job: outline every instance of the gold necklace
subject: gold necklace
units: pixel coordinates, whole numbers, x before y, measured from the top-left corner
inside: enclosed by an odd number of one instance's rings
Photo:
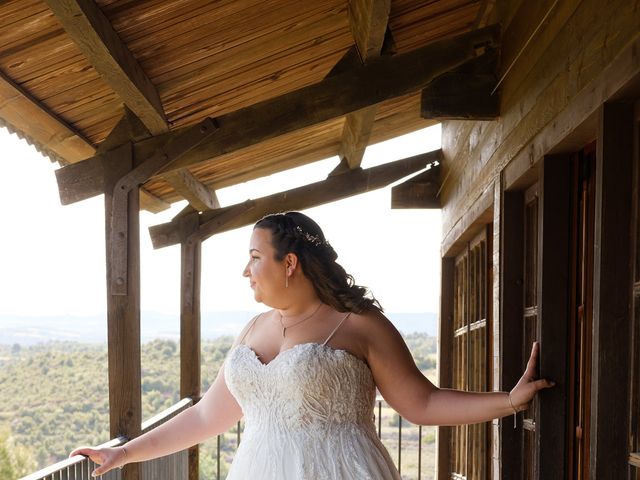
[[[300,324],[314,316],[322,305],[322,302],[320,302],[317,308],[310,315],[295,323],[291,325],[287,326],[285,326],[283,322],[283,317],[281,313],[279,318],[282,328],[282,334],[284,339],[286,335],[286,329],[289,328],[295,327],[295,326]]]

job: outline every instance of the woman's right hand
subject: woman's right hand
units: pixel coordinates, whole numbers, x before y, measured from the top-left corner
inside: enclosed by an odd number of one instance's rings
[[[81,447],[72,451],[69,457],[72,457],[78,455],[82,455],[90,458],[90,460],[98,464],[100,466],[91,473],[94,477],[102,475],[115,468],[122,468],[126,463],[126,451],[124,447],[104,448]]]

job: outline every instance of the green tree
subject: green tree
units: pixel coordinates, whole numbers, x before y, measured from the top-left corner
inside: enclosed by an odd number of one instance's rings
[[[16,445],[13,438],[11,437],[10,432],[5,430],[0,433],[0,478],[10,480],[16,479],[26,475],[35,469],[35,462],[31,453],[26,447],[22,446]]]

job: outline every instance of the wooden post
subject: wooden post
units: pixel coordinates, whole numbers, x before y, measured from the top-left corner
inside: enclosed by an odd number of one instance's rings
[[[500,283],[501,290],[500,315],[500,347],[502,354],[502,363],[500,385],[501,390],[508,390],[515,386],[521,375],[522,353],[523,272],[524,244],[524,197],[521,191],[505,191],[502,198],[501,247],[501,271],[502,275]],[[520,430],[514,429],[513,416],[508,416],[500,420],[500,457],[502,478],[518,478],[521,474],[522,457],[521,453]]]
[[[140,256],[139,233],[139,192],[137,188],[131,190],[121,211],[113,211],[114,187],[121,178],[133,169],[132,147],[131,143],[126,143],[104,154],[105,190],[105,222],[108,294],[107,299],[109,387],[110,417],[110,434],[112,438],[123,435],[130,439],[139,435],[141,431],[142,416],[141,411],[140,319]],[[123,295],[113,293],[109,287],[112,283],[114,256],[112,252],[112,218],[126,216],[126,251],[120,253],[126,255],[127,294]],[[123,480],[140,480],[140,464],[128,464],[122,471]]]
[[[181,361],[180,392],[181,398],[189,397],[193,399],[194,404],[199,400],[201,391],[200,387],[201,381],[201,344],[200,286],[201,276],[201,240],[194,233],[198,232],[199,222],[199,215],[196,211],[181,218],[180,223],[183,240],[181,244],[181,319],[180,352]],[[199,480],[199,447],[196,445],[188,450],[188,462],[189,480]]]
[[[536,449],[538,453],[538,479],[549,480],[565,478],[566,464],[567,362],[568,327],[570,228],[570,165],[568,156],[544,156],[540,164],[539,182],[540,186],[538,228],[538,336],[540,340],[539,375],[557,382],[554,388],[539,393],[539,407],[536,421]]]
[[[631,217],[633,158],[633,105],[621,103],[605,103],[599,113],[596,159],[595,226],[593,322],[590,469],[592,478],[627,478],[628,473],[629,389],[630,354],[632,265],[630,260],[632,231]]]
[[[452,356],[453,332],[454,285],[455,257],[444,257],[441,264],[441,288],[439,329],[438,334],[438,387],[443,388],[452,388],[452,371],[453,361]],[[437,427],[437,473],[437,479],[441,480],[450,478],[451,438],[452,427]]]

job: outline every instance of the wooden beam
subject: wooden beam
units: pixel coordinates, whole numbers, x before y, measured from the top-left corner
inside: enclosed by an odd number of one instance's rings
[[[356,46],[363,64],[380,56],[385,37],[390,9],[390,0],[354,0],[349,3],[349,19]],[[345,160],[350,170],[359,167],[370,138],[377,110],[377,106],[373,105],[346,115],[339,152],[341,160]]]
[[[112,283],[113,272],[112,217],[121,216],[126,218],[126,242],[122,254],[126,257],[128,265],[126,282],[128,286],[127,295],[114,295],[109,291],[107,295],[108,353],[110,434],[111,438],[122,436],[132,439],[141,434],[142,416],[141,393],[140,326],[140,258],[138,189],[133,189],[128,195],[127,202],[121,206],[115,204],[112,200],[113,191],[119,180],[129,172],[133,166],[130,148],[123,148],[110,151],[107,155],[110,167],[107,172],[105,202],[105,221],[107,272],[107,285]],[[138,480],[141,476],[139,462],[124,466],[123,477],[129,480]],[[114,210],[114,206],[123,207],[120,211]]]
[[[634,147],[634,123],[633,103],[604,103],[599,112],[599,121],[596,158],[595,217],[593,300],[593,348],[592,363],[590,471],[592,478],[625,478],[628,474],[628,434],[630,427],[630,385],[629,378],[631,353],[629,340],[632,330],[631,290],[630,283],[633,276],[633,264],[629,260],[632,249],[631,238],[632,220],[631,213]]]
[[[350,0],[348,4],[349,20],[351,29],[362,63],[366,63],[367,61],[380,55],[386,32],[390,10],[390,0]]]
[[[329,78],[335,76],[348,72],[355,68],[359,68],[362,64],[361,60],[356,46],[355,45],[348,49],[345,53],[340,59],[332,68],[329,72],[324,78]]]
[[[101,153],[91,159],[59,169],[56,172],[61,203],[65,205],[89,198],[100,193],[104,190],[104,181],[105,169],[103,164],[107,154]],[[179,156],[183,155],[214,133],[217,127],[214,121],[208,118],[198,124],[180,130],[180,135],[174,136],[163,145],[154,150],[151,156],[147,157],[141,162],[134,160],[137,169],[142,168],[146,171],[144,175],[139,175],[138,181],[144,182],[161,168],[175,161]]]
[[[537,282],[538,328],[537,337],[540,342],[538,376],[557,382],[554,388],[539,392],[536,399],[538,406],[536,418],[535,449],[537,453],[538,479],[567,479],[566,453],[567,449],[566,413],[568,406],[567,346],[569,341],[567,314],[570,302],[570,231],[571,219],[570,196],[571,174],[569,156],[553,156],[547,155],[540,163],[539,185]]]
[[[421,118],[449,120],[455,119],[470,120],[493,120],[499,116],[499,106],[500,98],[499,91],[492,93],[497,81],[496,73],[498,58],[496,50],[492,50],[479,57],[471,60],[462,66],[435,79],[422,91],[421,102]]]
[[[143,188],[140,188],[140,206],[141,210],[145,210],[154,213],[158,213],[165,210],[169,209],[171,205],[158,197],[152,194]]]
[[[191,397],[195,405],[199,401],[201,392],[201,311],[200,306],[201,284],[201,241],[191,236],[198,231],[199,224],[198,213],[194,212],[180,219],[182,235],[186,240],[181,243],[181,291],[180,302],[181,306],[180,315],[180,398]],[[195,445],[188,450],[188,480],[199,480],[199,446]]]
[[[142,121],[153,135],[169,131],[169,129],[158,92],[133,55],[119,37],[106,17],[94,1],[90,0],[46,0],[48,6],[61,23],[66,32],[77,45],[89,62],[123,101]]]
[[[349,2],[349,19],[356,46],[363,64],[381,55],[387,29],[390,9],[390,0],[354,0]],[[340,158],[346,162],[350,170],[360,166],[367,146],[368,145],[376,115],[377,107],[373,105],[346,115],[339,151]]]
[[[391,188],[391,209],[422,208],[439,209],[441,206],[440,201],[437,195],[440,189],[440,164],[431,165],[429,169],[413,177],[398,185]]]
[[[525,202],[522,190],[513,192],[503,192],[500,227],[501,246],[500,265],[501,274],[500,281],[500,346],[502,357],[500,376],[501,390],[509,389],[516,384],[521,375],[522,357],[523,306],[524,252],[524,216]],[[522,467],[521,440],[522,434],[513,423],[513,415],[500,419],[501,430],[499,439],[500,453],[501,478],[517,478],[521,476]]]
[[[340,159],[345,160],[350,170],[360,166],[367,146],[369,142],[377,110],[377,107],[374,105],[346,115],[339,151]]]
[[[162,176],[174,189],[179,194],[187,200],[189,204],[199,211],[203,211],[221,208],[215,191],[211,189],[198,180],[187,168],[183,169],[172,171]]]
[[[152,137],[151,133],[138,117],[125,105],[123,110],[123,114],[121,118],[102,143],[98,147],[98,153],[102,154],[120,146],[127,142],[135,142]]]
[[[381,188],[397,180],[423,169],[438,158],[442,153],[438,150],[382,165],[365,170],[359,169],[338,176],[330,177],[325,180],[258,199],[206,212],[200,215],[200,238],[203,240],[215,234],[252,224],[267,214],[279,211],[298,210],[309,208]],[[154,248],[160,248],[179,243],[183,240],[179,224],[174,221],[150,227],[150,234]]]
[[[189,152],[162,173],[180,168],[184,168],[296,130],[332,119],[374,104],[420,90],[434,78],[476,56],[476,47],[480,45],[497,45],[499,40],[499,27],[491,26],[432,44],[405,54],[379,58],[365,65],[325,79],[314,85],[226,114],[216,119],[219,129],[214,136]],[[76,167],[72,173],[61,172],[57,173],[60,191],[64,193],[69,203],[103,193],[99,169],[95,164],[100,162],[96,156],[83,162],[65,168]],[[181,133],[182,129],[134,143],[134,158],[136,162],[142,162],[165,144]]]
[[[79,161],[95,154],[96,149],[89,139],[47,108],[38,100],[18,85],[4,73],[0,70],[0,124],[24,137],[40,151],[44,154],[50,156],[53,161],[57,161],[63,165]]]
[[[455,257],[442,257],[441,262],[441,280],[440,313],[437,336],[438,374],[438,387],[443,388],[450,388],[454,387],[452,378],[453,366],[453,343],[455,293]],[[451,445],[451,435],[454,427],[446,426],[438,426],[437,431],[436,458],[437,478],[442,479],[450,478]]]

